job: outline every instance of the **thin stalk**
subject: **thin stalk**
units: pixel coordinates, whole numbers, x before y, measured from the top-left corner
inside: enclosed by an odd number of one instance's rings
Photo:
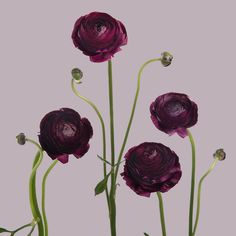
[[[110,59],[108,62],[108,78],[109,96],[109,100],[110,120],[110,132],[111,152],[111,166],[112,164],[111,173],[111,180],[110,199],[110,220],[111,234],[112,236],[116,236],[116,211],[115,192],[115,175],[114,171],[115,159],[115,150],[114,131],[114,120],[113,101],[113,94],[112,75],[112,62]]]
[[[216,164],[219,160],[218,158],[215,158],[213,162],[207,171],[201,178],[198,185],[198,189],[197,204],[197,208],[195,221],[194,228],[192,235],[193,236],[195,235],[198,224],[200,212],[201,196],[201,190],[203,181],[209,174],[214,168]]]
[[[108,62],[108,67],[109,91],[109,99],[110,117],[110,131],[111,149],[111,164],[114,165],[115,163],[115,150],[114,133],[114,119],[113,102],[113,90],[112,73],[112,63],[110,59]]]
[[[72,92],[73,90],[74,94],[80,98],[92,107],[96,113],[100,121],[102,129],[102,133],[103,147],[103,159],[106,160],[106,138],[105,126],[104,121],[100,112],[95,104],[87,98],[83,96],[76,90],[75,85],[75,81],[73,78],[71,81]],[[107,202],[109,213],[110,211],[110,205],[109,198],[108,189],[106,186],[106,190],[105,188]],[[106,165],[106,161],[103,164],[103,170],[104,178],[106,177],[107,173]]]
[[[27,236],[31,236],[34,231],[36,225],[33,225],[32,228]]]
[[[11,232],[14,234],[19,231],[25,228],[33,226],[32,225],[32,223],[27,223],[29,224],[26,224]]]
[[[162,196],[160,192],[157,192],[157,194],[159,201],[159,206],[160,216],[161,222],[162,232],[162,236],[166,236],[166,230],[165,223],[164,210]]]
[[[42,186],[42,213],[44,224],[44,230],[45,236],[48,236],[48,226],[46,214],[45,205],[45,198],[46,182],[47,178],[49,174],[55,165],[57,164],[58,160],[54,160],[52,164],[49,167],[45,173],[43,177]]]
[[[188,136],[191,144],[192,152],[192,163],[191,180],[190,198],[189,209],[189,236],[192,236],[193,224],[193,214],[194,200],[195,182],[195,176],[196,166],[195,149],[195,145],[193,137],[190,131],[188,130],[187,129]]]
[[[29,232],[33,232],[34,229],[36,224],[38,223],[33,219],[31,223],[26,224],[12,231],[7,231],[11,233],[11,236],[15,235],[16,233],[23,229],[28,227],[32,227],[31,231]]]
[[[121,159],[123,155],[123,154],[130,130],[134,115],[137,102],[139,94],[140,88],[140,82],[142,73],[145,67],[149,64],[153,62],[160,61],[161,61],[161,58],[154,58],[156,59],[152,59],[144,63],[141,67],[138,74],[137,85],[136,92],[132,109],[130,117],[127,128],[125,134],[121,149],[118,157],[118,161],[116,162],[120,163]],[[115,170],[115,182],[117,179],[118,172],[119,170],[119,166],[121,165],[117,165],[116,169]]]
[[[30,139],[26,139],[26,141],[28,141],[33,144],[38,148],[38,151],[35,157],[34,163],[33,164],[33,168],[30,176],[29,183],[29,197],[31,210],[35,221],[37,222],[38,230],[38,235],[40,236],[44,236],[44,228],[41,214],[38,206],[36,188],[36,172],[38,168],[42,161],[43,157],[43,153],[42,149],[39,144],[34,141]]]

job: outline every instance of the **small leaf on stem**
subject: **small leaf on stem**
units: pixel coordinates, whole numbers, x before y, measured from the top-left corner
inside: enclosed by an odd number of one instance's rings
[[[98,158],[104,162],[110,165],[111,167],[111,163],[103,158],[101,156],[97,155]]]
[[[107,175],[106,176],[106,177],[96,185],[95,190],[95,195],[97,195],[103,192],[106,188],[108,179],[111,173],[111,172]]]
[[[8,232],[12,232],[8,230],[3,228],[0,228],[0,233]]]

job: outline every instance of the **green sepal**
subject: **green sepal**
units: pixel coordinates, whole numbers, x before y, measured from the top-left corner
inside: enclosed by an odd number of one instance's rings
[[[106,188],[107,186],[107,182],[109,177],[111,173],[110,171],[109,175],[108,173],[105,178],[96,185],[95,190],[95,196],[102,193]]]
[[[145,236],[150,236],[146,233],[144,233]]]
[[[8,232],[12,232],[8,230],[3,228],[0,228],[0,233]]]

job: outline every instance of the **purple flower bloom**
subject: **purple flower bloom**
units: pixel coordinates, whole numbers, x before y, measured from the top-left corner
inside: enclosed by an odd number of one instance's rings
[[[94,62],[103,62],[111,59],[112,56],[117,52],[121,50],[120,47],[127,44],[127,35],[126,30],[123,24],[109,15],[105,13],[93,12],[89,14],[81,17],[75,22],[74,28],[72,34],[72,38],[74,45],[78,48],[86,55],[90,56],[90,60]]]
[[[126,160],[124,168],[124,172],[121,174],[126,182],[127,185],[139,195],[149,197],[152,192],[166,192],[176,185],[180,179],[182,174],[179,162],[178,156],[169,148],[160,143],[146,142],[132,148],[126,153],[125,158]]]
[[[179,93],[166,93],[156,98],[156,100],[150,105],[151,118],[155,126],[160,130],[170,135],[176,133],[183,138],[187,135],[187,128],[188,128],[196,124],[198,119],[198,107],[194,102],[189,99],[187,95]]]
[[[75,111],[71,109],[67,108],[61,108],[63,109],[52,111],[45,115],[40,124],[40,128],[39,141],[42,147],[53,160],[57,159],[63,163],[67,163],[68,161],[69,154],[73,154],[77,158],[81,157],[88,151],[89,147],[88,143],[93,134],[93,130],[89,121],[85,118],[81,118],[79,114]]]

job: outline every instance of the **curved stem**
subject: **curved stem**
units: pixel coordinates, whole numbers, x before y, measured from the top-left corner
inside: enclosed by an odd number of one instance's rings
[[[104,121],[101,114],[95,104],[87,98],[83,96],[76,90],[75,85],[75,81],[73,78],[71,81],[72,92],[73,90],[74,94],[83,100],[87,103],[93,108],[97,115],[100,121],[102,129],[103,148],[103,159],[106,160],[106,137],[105,126]],[[109,211],[110,213],[110,205],[108,191],[107,187],[106,187],[105,191],[106,193],[106,197]],[[106,167],[106,163],[104,161],[103,166],[104,178],[106,177],[107,173]]]
[[[42,186],[42,213],[44,224],[44,230],[45,236],[48,236],[48,226],[46,214],[45,205],[45,198],[46,182],[47,178],[50,172],[56,164],[57,164],[58,160],[54,160],[52,164],[49,167],[45,173],[43,177]]]
[[[118,161],[116,162],[120,163],[124,150],[128,137],[131,126],[133,119],[137,102],[139,94],[140,86],[140,82],[142,73],[144,68],[149,64],[153,62],[160,61],[161,61],[161,58],[156,58],[148,61],[143,64],[140,69],[138,75],[137,85],[136,92],[132,109],[130,117],[126,131],[123,142],[118,158]],[[115,181],[116,181],[118,173],[119,167],[119,165],[118,164],[115,170]]]
[[[11,232],[11,235],[16,235],[14,234],[21,230],[28,227],[32,227],[32,229],[34,229],[36,224],[38,223],[34,220],[31,221],[33,222],[24,225],[12,231],[8,231]],[[30,233],[32,231],[31,229]]]
[[[43,152],[42,149],[39,144],[34,141],[30,139],[27,139],[25,140],[35,145],[38,149],[38,151],[35,157],[34,163],[33,164],[33,168],[30,176],[29,183],[29,197],[31,210],[35,221],[37,221],[38,231],[39,236],[44,236],[44,228],[41,214],[38,206],[36,190],[36,172],[38,168],[42,161],[43,156]]]
[[[195,221],[194,228],[192,235],[193,236],[195,235],[198,224],[200,212],[200,205],[201,201],[200,203],[201,198],[200,200],[201,194],[201,189],[203,181],[209,174],[214,168],[219,159],[217,158],[215,158],[215,159],[207,171],[201,178],[198,185],[198,189],[197,204],[197,208]]]
[[[165,223],[164,210],[162,196],[160,192],[157,192],[157,194],[159,201],[160,218],[161,219],[162,235],[162,236],[166,236],[166,230]]]
[[[31,236],[34,230],[36,225],[33,225],[31,230],[27,236]]]
[[[195,173],[196,169],[195,164],[196,166],[195,150],[195,145],[193,137],[190,131],[188,130],[187,129],[188,136],[191,144],[192,152],[192,167],[191,182],[190,197],[189,214],[189,236],[192,236],[193,222],[193,215],[194,199],[195,181]]]
[[[14,234],[19,231],[25,228],[32,226],[32,223],[27,223],[29,224],[26,224],[13,231]]]
[[[114,132],[114,120],[113,101],[113,94],[112,75],[112,63],[110,59],[108,62],[108,74],[109,94],[109,98],[110,118],[110,130],[111,150],[111,163],[112,167],[111,172],[111,181],[110,200],[110,218],[111,234],[112,236],[116,236],[116,211],[115,192],[115,175],[114,171],[115,159],[115,151]]]

